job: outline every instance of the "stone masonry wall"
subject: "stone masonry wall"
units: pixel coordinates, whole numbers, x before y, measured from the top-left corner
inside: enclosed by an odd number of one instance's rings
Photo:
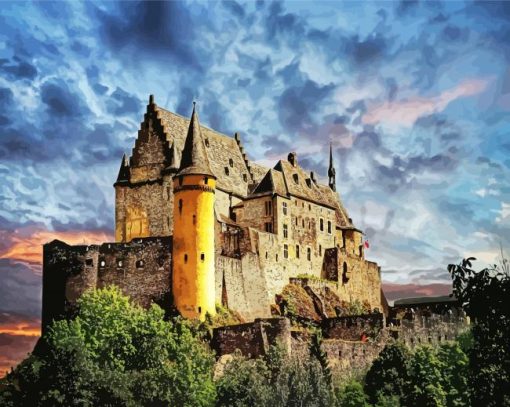
[[[171,263],[172,241],[171,237],[164,238],[152,238],[136,239],[129,243],[106,243],[99,246],[95,245],[85,246],[71,246],[59,241],[54,241],[45,245],[43,249],[43,332],[52,320],[72,316],[75,309],[77,299],[88,289],[105,287],[109,285],[116,285],[135,302],[147,308],[153,302],[160,304],[164,309],[169,310],[171,306]]]
[[[289,352],[291,352],[290,329],[290,322],[284,318],[269,318],[267,319],[258,319],[250,323],[221,327],[214,329],[211,345],[218,357],[238,352],[247,357],[256,357],[264,355],[268,350],[270,346],[279,343]]]

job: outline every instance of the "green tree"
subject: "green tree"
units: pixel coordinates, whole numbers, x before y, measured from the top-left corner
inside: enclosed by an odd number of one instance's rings
[[[272,398],[270,385],[271,379],[271,374],[264,360],[260,359],[249,360],[238,356],[226,365],[223,374],[217,382],[217,401],[216,405],[219,407],[231,407],[270,406],[271,396]]]
[[[422,346],[417,348],[413,354],[409,364],[409,381],[401,403],[406,406],[438,407],[442,407],[446,406],[446,394],[442,386],[443,379],[441,370],[443,366],[432,347],[428,346]]]
[[[17,405],[86,406],[104,405],[119,406],[144,405],[157,406],[161,405],[206,406],[213,404],[215,397],[215,388],[212,375],[214,359],[203,343],[193,336],[187,323],[183,320],[165,321],[163,310],[154,304],[148,311],[132,304],[116,287],[87,292],[78,300],[79,310],[75,319],[54,322],[44,340],[44,352],[32,356],[23,363],[7,379],[17,391],[16,395],[22,402]]]
[[[409,380],[409,372],[408,372],[411,355],[405,344],[398,342],[397,343],[386,345],[379,355],[373,362],[365,377],[365,390],[371,402],[374,403],[381,397],[388,396],[393,396],[402,397],[407,388],[406,387]]]
[[[442,386],[446,393],[446,405],[449,407],[459,407],[469,405],[469,391],[468,378],[469,374],[468,357],[461,348],[458,342],[450,342],[441,345],[437,351],[437,356],[441,364]]]
[[[453,283],[453,292],[473,322],[471,330],[473,341],[472,346],[468,352],[470,372],[471,405],[492,407],[501,406],[510,406],[510,308],[507,303],[510,296],[510,279],[509,262],[501,253],[501,264],[478,271],[472,269],[473,258],[464,259],[459,265],[449,264],[448,269],[451,274]]]
[[[337,389],[337,405],[340,407],[369,407],[368,398],[364,391],[361,383],[357,381],[353,380],[345,385]]]

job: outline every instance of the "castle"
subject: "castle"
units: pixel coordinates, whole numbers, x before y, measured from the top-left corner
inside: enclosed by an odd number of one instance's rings
[[[72,314],[77,298],[87,289],[115,284],[143,307],[155,302],[167,309],[174,307],[184,317],[204,319],[206,313],[214,315],[217,302],[236,311],[247,321],[270,317],[275,298],[293,278],[300,276],[322,279],[342,301],[363,303],[370,310],[388,311],[381,287],[380,267],[365,259],[362,232],[354,226],[336,191],[336,177],[331,146],[329,156],[328,185],[319,184],[316,174],[300,167],[296,153],[290,152],[287,159],[278,161],[273,168],[266,168],[250,160],[243,147],[239,134],[229,137],[201,125],[194,105],[190,120],[157,106],[151,94],[131,156],[122,159],[115,187],[115,243],[73,246],[56,240],[44,246],[43,275],[43,331],[51,320]]]

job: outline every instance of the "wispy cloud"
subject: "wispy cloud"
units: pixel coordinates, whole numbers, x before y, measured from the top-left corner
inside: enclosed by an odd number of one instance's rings
[[[462,82],[453,88],[445,90],[436,96],[428,97],[424,97],[416,96],[397,101],[385,101],[379,104],[375,103],[369,103],[367,112],[363,116],[362,121],[366,124],[376,124],[389,125],[397,127],[409,127],[413,125],[418,118],[435,113],[440,113],[452,102],[460,98],[468,97],[477,95],[483,92],[489,84],[489,80],[485,79],[470,79]]]

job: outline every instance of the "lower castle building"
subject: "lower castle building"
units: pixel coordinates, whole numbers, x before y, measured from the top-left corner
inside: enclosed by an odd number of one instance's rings
[[[287,160],[279,160],[273,168],[266,168],[250,160],[237,133],[232,138],[200,125],[195,106],[190,120],[157,106],[151,95],[131,156],[123,156],[115,188],[115,242],[98,245],[71,246],[59,240],[44,245],[43,284],[43,330],[52,319],[66,317],[72,313],[77,299],[85,290],[115,284],[139,304],[147,306],[154,301],[167,310],[174,308],[186,317],[203,319],[206,313],[214,314],[217,303],[236,311],[247,321],[270,317],[276,298],[293,277],[305,277],[323,279],[342,301],[363,303],[366,308],[386,313],[387,307],[381,288],[380,267],[365,258],[362,231],[355,227],[336,191],[336,176],[330,147],[328,185],[321,184],[315,174],[302,168],[295,153],[289,153]]]

